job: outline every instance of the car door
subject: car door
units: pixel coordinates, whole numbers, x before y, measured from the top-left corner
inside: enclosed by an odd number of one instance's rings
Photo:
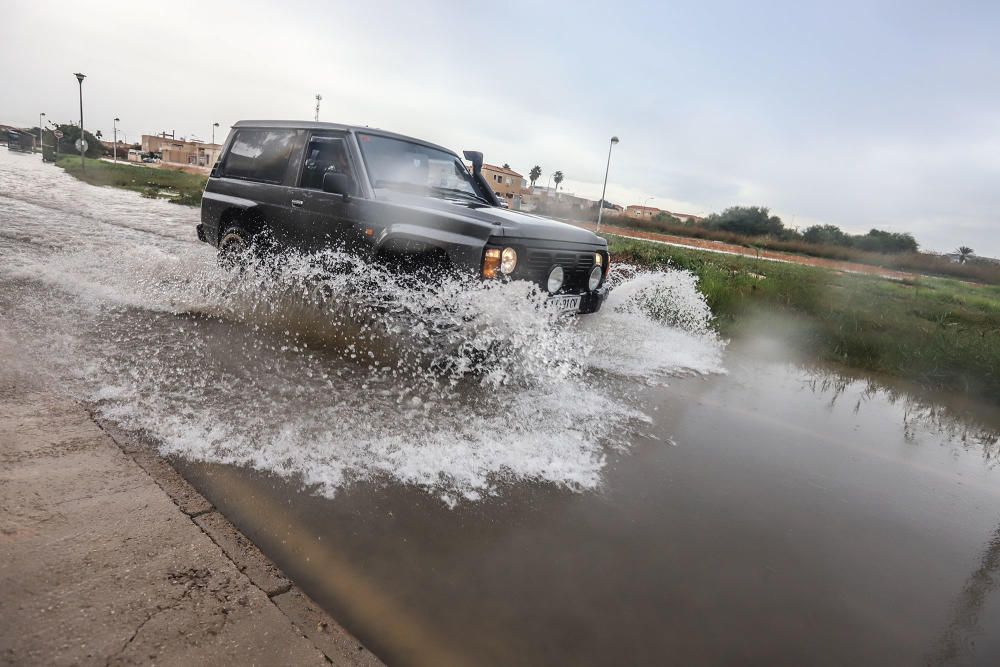
[[[359,241],[358,171],[347,144],[346,133],[331,131],[312,132],[308,138],[297,184],[292,201],[299,229],[307,246],[314,251],[330,247],[353,246]],[[323,179],[327,172],[343,173],[348,176],[352,187],[348,195],[323,192]]]

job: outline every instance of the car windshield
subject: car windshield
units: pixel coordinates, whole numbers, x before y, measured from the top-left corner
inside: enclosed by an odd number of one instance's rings
[[[458,198],[482,200],[473,183],[471,174],[459,158],[448,152],[411,141],[368,134],[360,134],[359,139],[369,176],[374,188],[385,188],[418,193],[443,198]]]

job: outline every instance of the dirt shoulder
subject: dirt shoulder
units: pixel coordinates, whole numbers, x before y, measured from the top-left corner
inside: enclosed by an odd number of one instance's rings
[[[889,269],[862,263],[842,261],[808,256],[763,249],[755,249],[717,241],[642,231],[602,224],[601,231],[623,237],[664,243],[680,247],[759,258],[774,261],[781,261],[808,266],[812,266],[847,272],[874,275],[897,280],[919,278],[918,274]],[[596,225],[585,223],[572,223],[595,232]]]
[[[381,663],[323,613],[162,459],[141,444],[99,427],[84,407],[49,390],[0,338],[0,592],[0,664],[35,665],[90,664],[139,664],[376,665]]]

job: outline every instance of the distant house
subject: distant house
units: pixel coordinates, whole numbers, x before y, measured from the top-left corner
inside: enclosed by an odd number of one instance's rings
[[[699,223],[703,221],[704,217],[691,214],[680,213],[672,212],[668,212],[670,215],[684,223]]]
[[[560,190],[557,192],[555,187],[537,186],[527,189],[522,196],[523,204],[522,208],[526,211],[532,211],[543,209],[553,214],[568,215],[574,210],[585,211],[597,208],[598,202]]]
[[[209,168],[213,166],[221,154],[223,145],[190,140],[177,139],[164,133],[160,135],[142,135],[141,145],[143,153],[155,153],[159,155],[161,160],[166,163],[186,165]]]
[[[659,208],[643,206],[644,205],[628,205],[625,210],[625,215],[634,218],[652,218],[663,211]]]
[[[526,187],[526,181],[521,174],[509,168],[501,167],[489,164],[483,164],[482,169],[483,176],[487,180],[498,197],[505,198],[511,208],[519,208],[522,196]]]
[[[661,214],[675,218],[684,223],[695,223],[703,221],[703,217],[698,216],[691,214],[673,212],[663,209],[638,205],[630,205],[625,210],[625,215],[632,218],[651,219]]]
[[[567,206],[575,209],[586,210],[595,209],[597,206],[597,201],[577,196],[571,193],[560,192],[558,195],[558,201],[561,206]]]

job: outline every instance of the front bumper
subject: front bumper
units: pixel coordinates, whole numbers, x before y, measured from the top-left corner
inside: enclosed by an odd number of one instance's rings
[[[607,285],[603,284],[593,291],[585,292],[581,295],[581,303],[577,314],[591,314],[599,311],[607,298],[609,291]]]

